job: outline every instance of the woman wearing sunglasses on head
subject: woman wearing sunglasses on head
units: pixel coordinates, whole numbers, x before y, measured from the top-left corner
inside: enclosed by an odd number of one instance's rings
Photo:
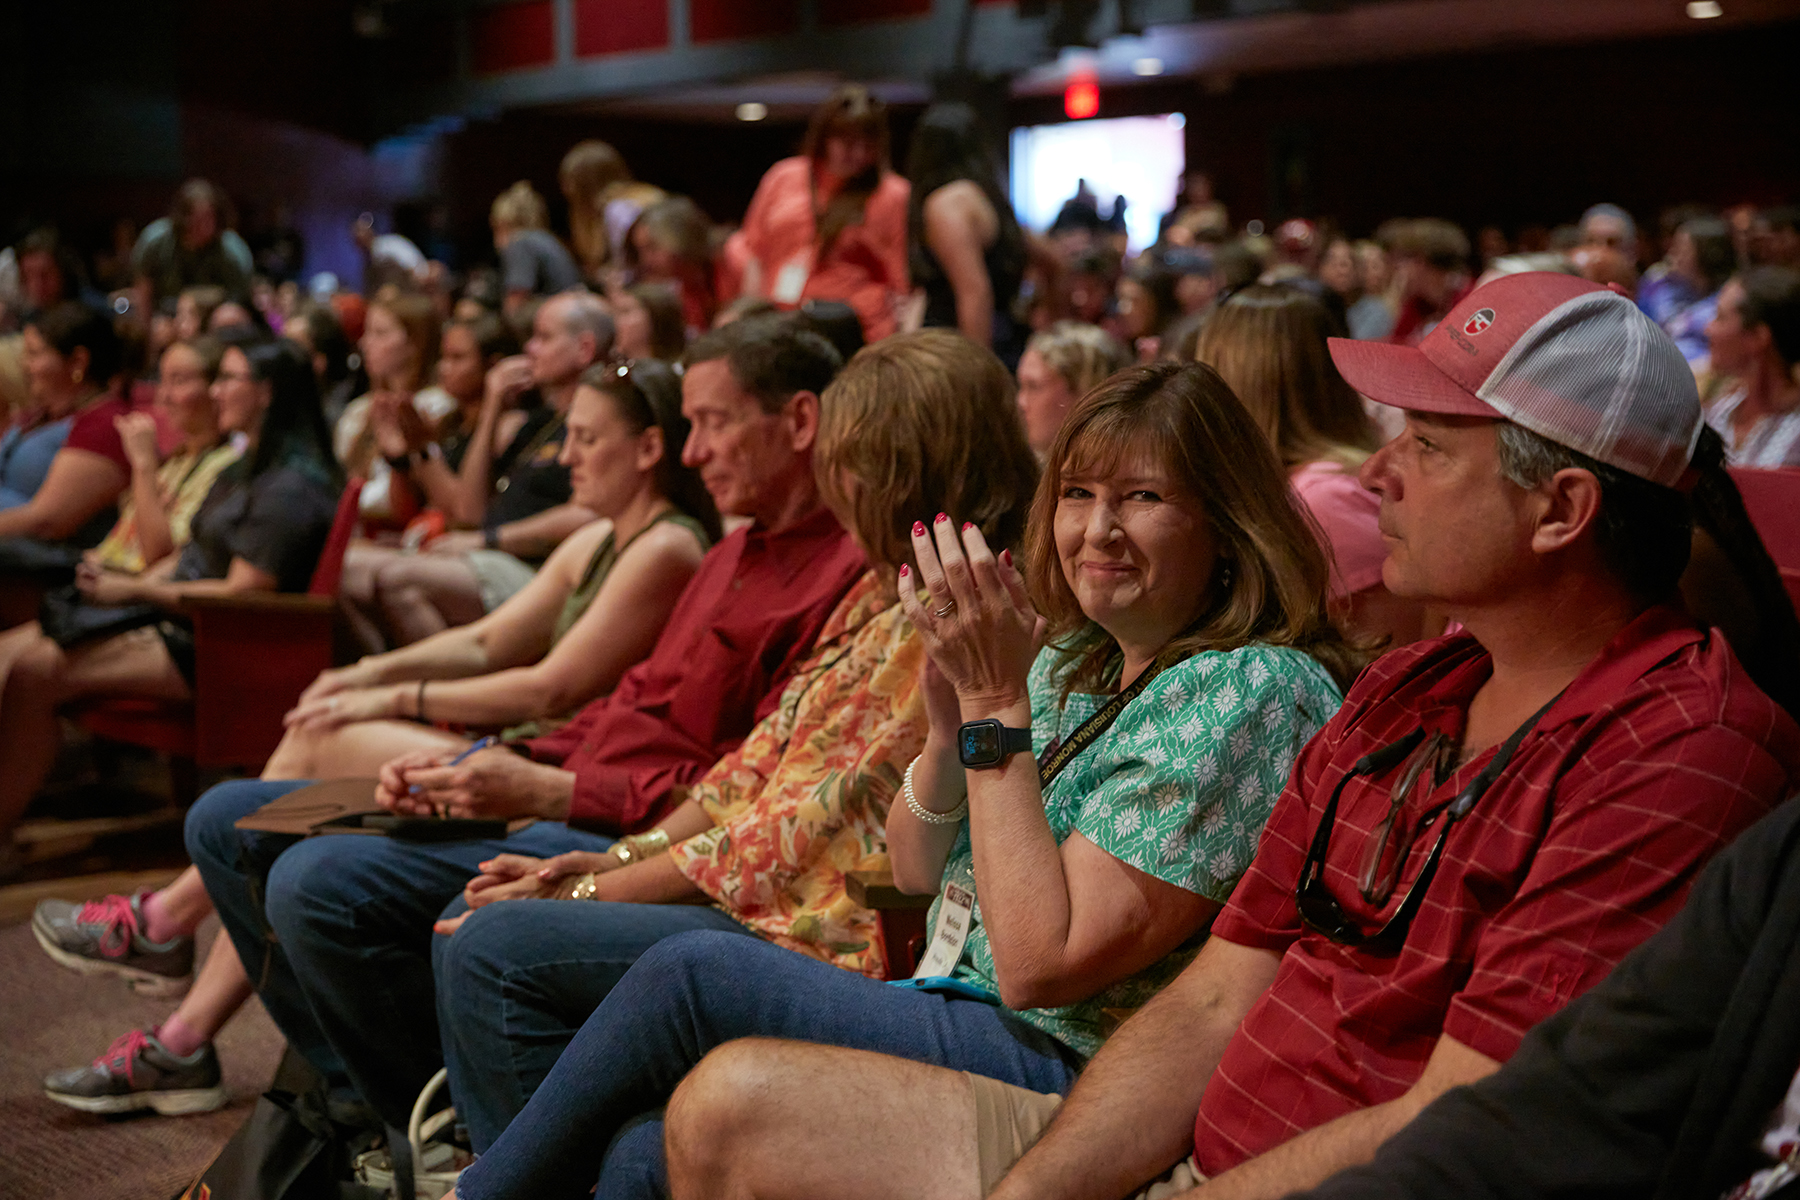
[[[737,1038],[785,1038],[879,1053],[863,1056],[871,1096],[904,1083],[909,1060],[991,1075],[1042,1091],[1062,1091],[1101,1042],[1109,1011],[1139,1006],[1186,962],[1247,864],[1296,753],[1335,710],[1356,660],[1326,619],[1327,561],[1295,507],[1275,455],[1217,374],[1202,365],[1156,364],[1115,375],[1076,406],[1052,448],[1031,512],[1021,571],[978,530],[944,514],[914,524],[899,596],[932,661],[922,680],[930,729],[922,753],[908,766],[885,828],[896,885],[939,895],[916,987],[893,987],[837,971],[747,938],[695,932],[660,943],[615,986],[515,1121],[457,1185],[461,1198],[585,1195],[605,1160],[599,1195],[651,1194],[664,1147],[659,1119],[639,1124],[606,1153],[625,1124],[670,1102],[672,1087],[712,1048]],[[799,1129],[821,1099],[768,1057],[781,1047],[762,1040],[731,1048],[726,1077],[755,1091],[775,1121]],[[819,1194],[855,1194],[849,1175],[813,1181]],[[683,1088],[669,1108],[707,1102]]]

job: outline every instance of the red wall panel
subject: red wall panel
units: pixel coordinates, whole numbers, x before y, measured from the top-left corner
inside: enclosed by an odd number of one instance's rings
[[[932,0],[819,0],[818,15],[820,25],[829,27],[883,19],[904,18],[928,15],[932,9]]]
[[[471,15],[470,28],[472,68],[478,74],[489,74],[549,64],[555,60],[554,14],[551,0],[528,0],[528,2],[500,5],[475,10]]]
[[[669,39],[668,0],[574,0],[575,54],[582,57],[633,51],[651,50],[667,47]]]
[[[799,24],[799,0],[690,0],[690,35],[694,43],[771,36],[795,32]]]

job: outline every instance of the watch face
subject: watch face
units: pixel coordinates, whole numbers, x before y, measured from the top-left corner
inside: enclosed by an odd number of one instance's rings
[[[960,729],[960,759],[966,765],[974,766],[997,763],[1001,760],[1000,729],[997,721],[983,721],[965,724]]]

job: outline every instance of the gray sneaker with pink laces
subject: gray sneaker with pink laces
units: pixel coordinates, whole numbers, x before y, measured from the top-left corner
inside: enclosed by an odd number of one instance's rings
[[[33,914],[32,932],[46,953],[59,964],[82,973],[110,973],[124,977],[135,991],[151,996],[178,996],[187,991],[194,967],[194,940],[180,935],[160,944],[145,937],[142,903],[147,891],[127,896],[113,894],[83,904],[49,898],[38,903]]]
[[[47,1098],[87,1113],[114,1114],[149,1108],[164,1116],[214,1111],[229,1102],[229,1094],[221,1084],[220,1064],[211,1042],[182,1058],[174,1055],[156,1038],[156,1031],[133,1030],[118,1039],[90,1065],[54,1072],[43,1081]]]

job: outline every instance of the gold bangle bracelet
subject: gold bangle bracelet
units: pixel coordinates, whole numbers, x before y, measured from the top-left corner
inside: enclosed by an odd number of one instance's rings
[[[635,859],[644,859],[658,856],[668,851],[672,845],[670,835],[662,828],[655,828],[640,834],[630,836],[622,840],[631,848]]]
[[[578,877],[569,894],[569,899],[576,900],[591,900],[596,892],[597,873],[589,872]]]

